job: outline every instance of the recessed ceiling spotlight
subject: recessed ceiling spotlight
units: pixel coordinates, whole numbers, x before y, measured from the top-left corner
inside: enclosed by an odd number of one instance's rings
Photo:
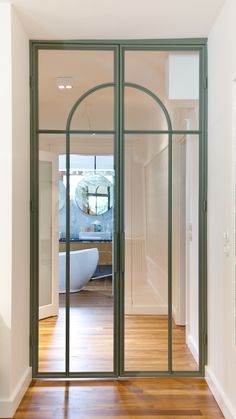
[[[68,90],[72,89],[73,85],[73,78],[71,77],[56,77],[56,84],[57,88],[61,90],[66,89]]]

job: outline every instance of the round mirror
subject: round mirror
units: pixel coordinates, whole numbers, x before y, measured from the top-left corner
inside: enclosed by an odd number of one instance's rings
[[[59,180],[59,211],[60,211],[64,208],[66,200],[66,189],[64,184],[62,180]]]
[[[105,176],[101,175],[89,175],[79,182],[76,188],[75,195],[75,200],[78,206],[81,210],[87,214],[96,216],[104,214],[111,209],[112,205],[112,191],[113,185]]]

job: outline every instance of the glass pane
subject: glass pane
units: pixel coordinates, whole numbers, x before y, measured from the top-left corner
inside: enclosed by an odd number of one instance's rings
[[[173,191],[172,216],[173,224],[172,228],[173,238],[173,264],[172,273],[173,295],[172,315],[173,333],[172,341],[173,349],[173,370],[184,370],[191,371],[199,369],[198,359],[199,355],[199,302],[198,297],[199,293],[198,250],[199,246],[198,225],[199,210],[198,206],[199,174],[199,140],[198,136],[189,135],[173,136]]]
[[[158,96],[167,109],[171,118],[173,129],[179,130],[190,129],[198,129],[199,123],[199,53],[194,51],[125,51],[125,82],[134,83],[138,84],[148,89]],[[125,98],[125,129],[133,130],[140,129],[165,129],[166,123],[164,116],[161,112],[159,107],[154,100],[142,99],[143,95],[135,93],[134,89],[128,93]]]
[[[113,130],[114,122],[114,87],[109,87],[96,91],[87,97],[76,110],[72,119],[71,124],[71,129],[78,130]]]
[[[65,187],[60,184],[58,168],[59,162],[59,150],[65,150],[65,140],[64,136],[58,135],[41,135],[39,138],[39,349],[39,372],[61,372],[65,371],[65,303],[60,293],[60,283],[62,270],[65,272],[65,266],[61,266],[60,260],[59,237],[59,221],[60,213],[65,206]]]
[[[39,307],[51,304],[52,300],[52,163],[47,161],[39,161]]]
[[[137,89],[129,87],[125,87],[125,91],[124,95],[125,101],[125,130],[168,130],[168,126],[166,117],[162,109],[158,103],[146,93]]]
[[[72,107],[82,94],[98,85],[105,83],[113,82],[113,56],[113,51],[103,51],[91,50],[87,51],[79,50],[39,50],[39,129],[65,129],[68,116]],[[73,129],[107,129],[108,125],[111,130],[113,126],[113,97],[112,88],[98,91],[87,98],[81,105],[77,112],[77,116],[73,122]],[[109,119],[105,116],[109,112]]]
[[[156,371],[164,371],[168,369],[168,226],[168,135],[125,135],[125,142],[125,370]]]
[[[114,179],[113,136],[107,135],[71,135],[70,201],[70,285],[71,289],[70,300],[70,372],[113,371],[113,267],[113,215],[114,205],[113,201]],[[63,167],[59,169],[61,178],[64,182],[65,172]],[[59,225],[64,225],[62,218]],[[61,228],[63,236],[65,231]]]

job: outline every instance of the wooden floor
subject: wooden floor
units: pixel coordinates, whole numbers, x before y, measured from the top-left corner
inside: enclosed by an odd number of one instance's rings
[[[195,419],[224,418],[203,379],[164,379],[149,379],[98,381],[61,382],[39,381],[33,382],[28,390],[15,415],[14,419],[89,419],[93,418],[100,419],[113,419],[139,418],[151,419],[156,418],[171,419],[175,418],[182,419],[191,418]]]
[[[78,293],[71,294],[70,325],[70,372],[103,371],[113,371],[113,300],[111,294],[111,284],[110,280],[102,281],[96,280],[91,282],[86,289]],[[167,316],[146,315],[126,315],[125,320],[125,370],[162,371],[168,369],[168,323]],[[62,372],[65,368],[65,299],[61,294],[59,316],[39,321],[39,372]],[[173,323],[173,370],[198,370],[197,365],[185,342],[185,328],[177,326]]]

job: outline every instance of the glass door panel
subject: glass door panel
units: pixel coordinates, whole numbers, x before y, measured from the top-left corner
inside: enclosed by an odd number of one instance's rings
[[[127,86],[126,85],[125,90],[125,130],[168,130],[168,126],[166,118],[162,108],[147,92],[138,89],[133,85],[131,84]]]
[[[125,135],[125,279],[125,371],[168,371],[168,365],[168,135],[149,135],[141,134],[139,135]]]
[[[172,335],[173,371],[195,371],[199,369],[199,270],[198,266],[199,254],[199,210],[198,206],[199,196],[199,139],[197,135],[182,134],[173,136],[172,175],[173,180],[172,191],[172,253],[173,257],[172,270]]]
[[[58,150],[59,143],[63,144],[63,138],[58,135],[54,137],[50,136],[40,136],[39,139],[39,305],[38,324],[39,330],[38,361],[38,368],[39,372],[63,372],[65,368],[65,308],[61,303],[60,298],[59,275],[60,268],[59,263],[59,215],[62,202],[58,187],[58,154],[53,148],[54,145]]]
[[[113,354],[114,314],[113,234],[115,177],[114,164],[114,105],[115,101],[114,86],[114,49],[95,50],[39,50],[38,56],[39,102],[39,154],[46,153],[52,155],[57,165],[56,172],[56,188],[51,177],[47,181],[47,214],[42,202],[44,179],[49,169],[39,161],[39,190],[40,196],[39,219],[39,240],[40,253],[39,290],[40,304],[47,304],[51,297],[51,281],[56,282],[55,297],[57,301],[57,312],[47,312],[47,318],[39,317],[39,372],[64,372],[68,373],[112,372],[114,368]],[[56,241],[52,237],[54,222],[58,225]],[[52,217],[53,195],[57,200],[57,206]],[[46,227],[48,240],[42,247],[44,231]],[[56,246],[52,256],[52,245],[53,239]],[[76,131],[76,135],[70,131],[66,137],[66,129]],[[55,264],[55,272],[52,276],[52,265]],[[62,130],[63,134],[58,134],[58,130]],[[45,253],[47,260],[43,259]]]
[[[70,372],[85,372],[113,371],[114,297],[113,252],[113,233],[115,174],[114,169],[113,136],[109,135],[70,135],[70,142],[70,284],[71,288],[70,299]],[[63,161],[61,161],[61,175],[64,179]]]

